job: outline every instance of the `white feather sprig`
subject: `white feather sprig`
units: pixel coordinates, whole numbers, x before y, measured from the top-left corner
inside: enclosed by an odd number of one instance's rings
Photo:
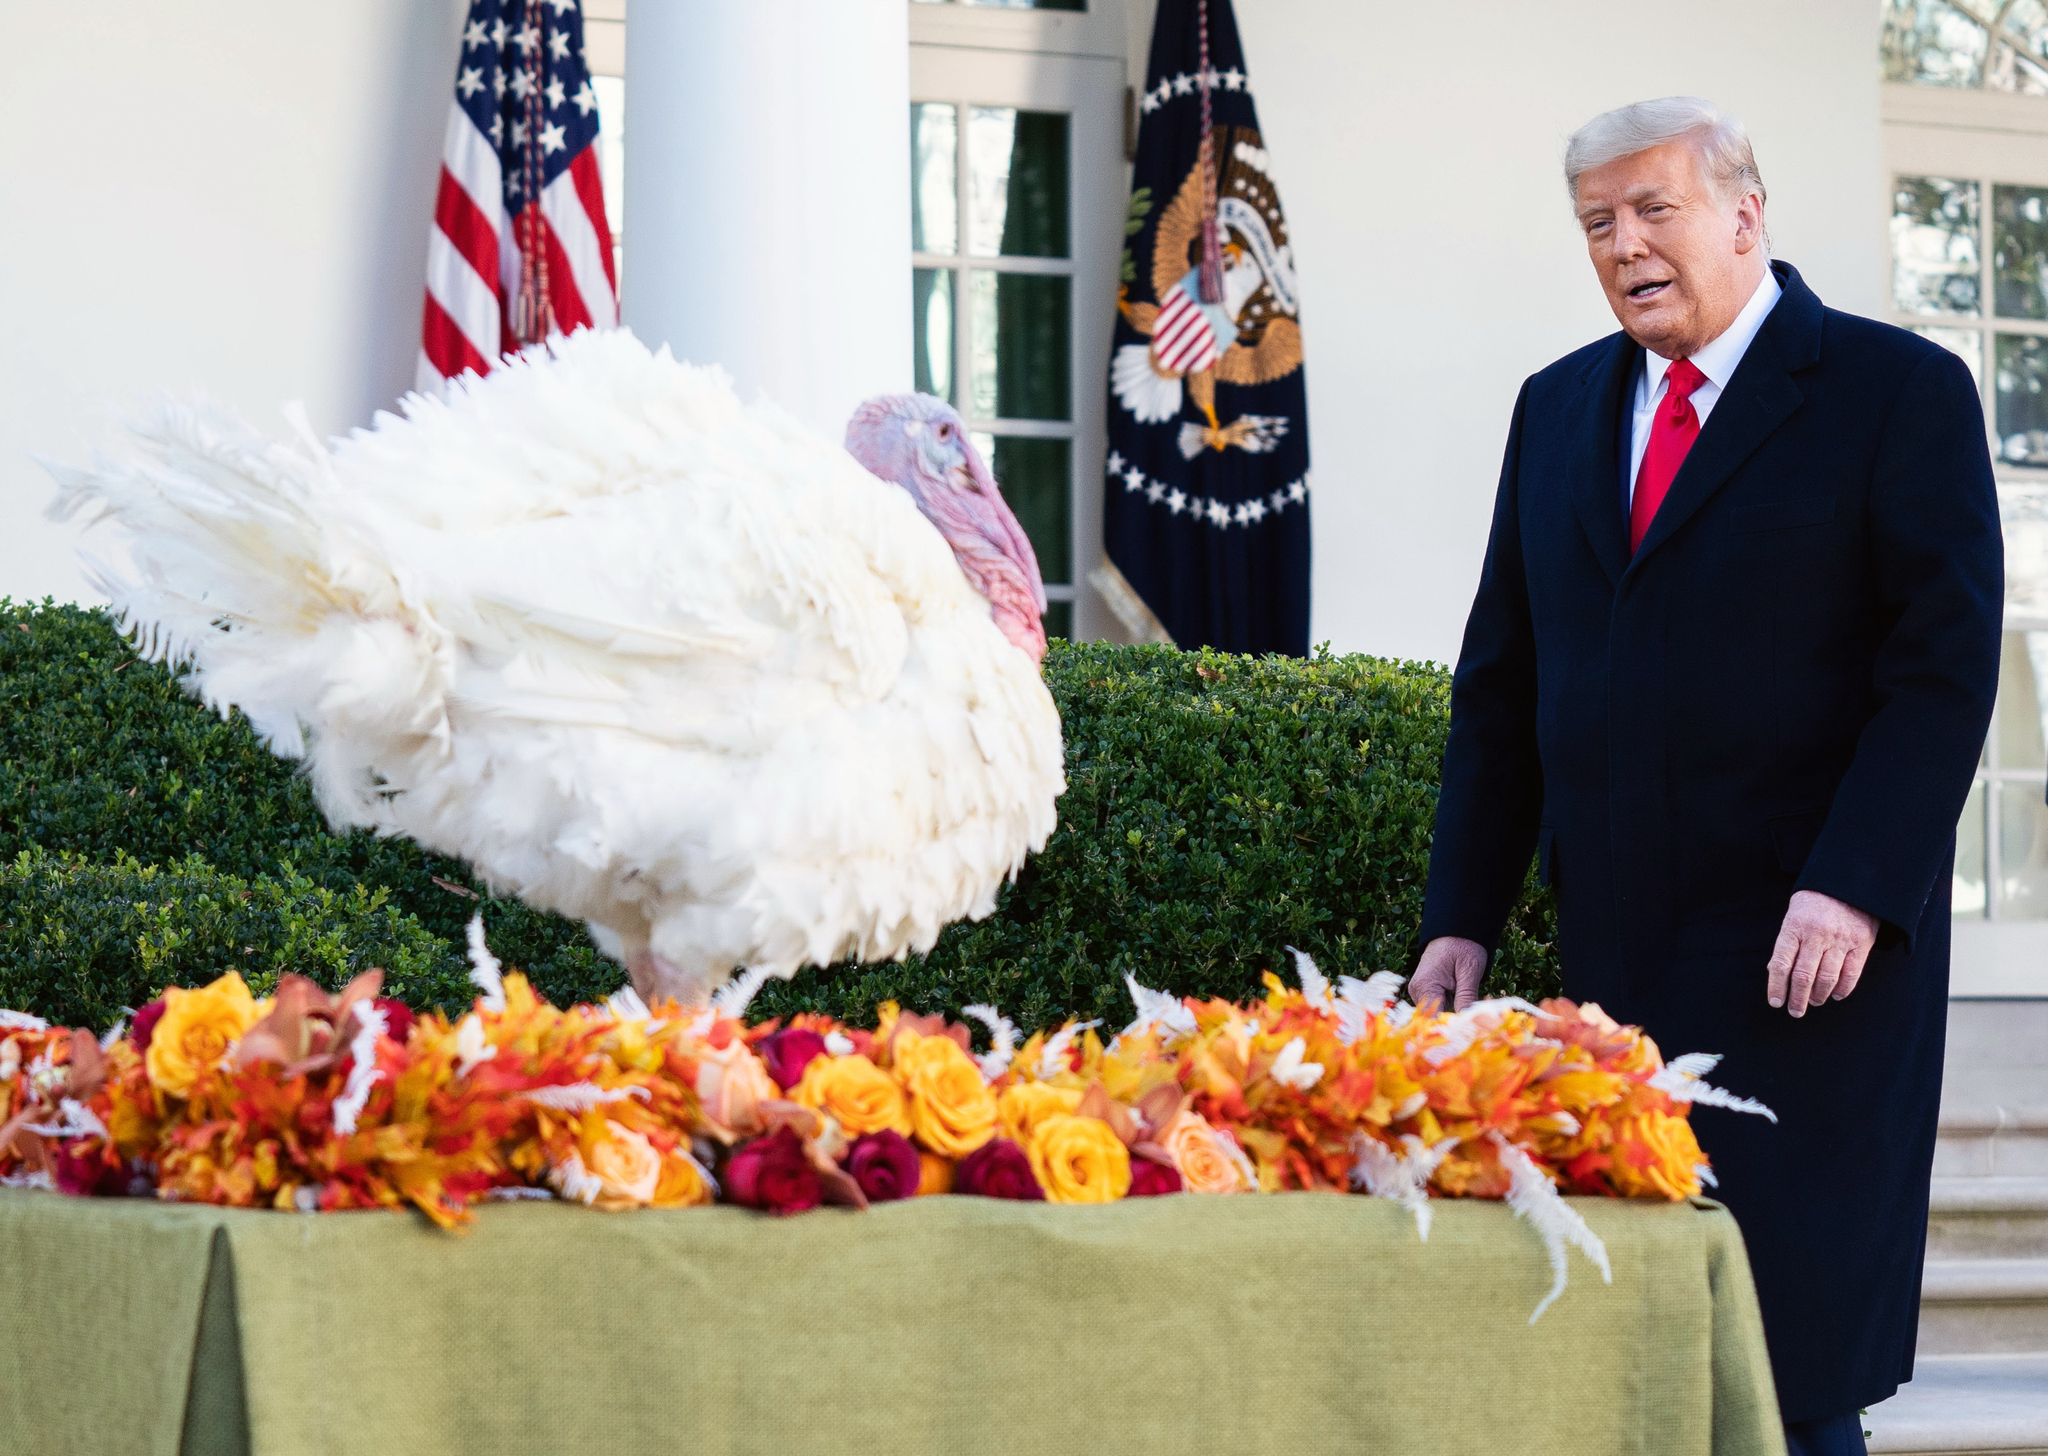
[[[771,977],[772,971],[765,967],[751,967],[728,980],[711,993],[711,1004],[721,1017],[736,1019],[742,1017],[754,997]]]
[[[1305,1038],[1297,1036],[1288,1041],[1277,1056],[1269,1071],[1270,1078],[1279,1084],[1304,1092],[1313,1088],[1321,1079],[1325,1070],[1322,1063],[1304,1061],[1306,1047]]]
[[[333,1127],[342,1136],[352,1135],[356,1130],[357,1122],[373,1087],[385,1075],[376,1065],[376,1040],[388,1030],[388,1015],[381,1009],[366,1001],[356,1003],[354,1010],[360,1027],[351,1043],[352,1067],[342,1095],[332,1105]]]
[[[1718,1187],[1718,1180],[1707,1163],[1694,1164],[1693,1172],[1703,1185],[1707,1187]]]
[[[652,1100],[648,1088],[636,1085],[605,1089],[585,1080],[578,1083],[558,1085],[528,1090],[524,1095],[527,1100],[555,1110],[580,1112],[636,1096],[644,1102]]]
[[[485,1009],[495,1014],[502,1014],[506,1009],[501,964],[488,948],[482,915],[479,911],[469,923],[467,933],[470,964],[469,980],[480,989]]]
[[[992,1082],[1007,1071],[1013,1059],[1017,1042],[1017,1027],[991,1005],[978,1004],[961,1008],[963,1015],[979,1021],[989,1029],[992,1050],[975,1058],[986,1081]]]
[[[1169,1042],[1179,1037],[1193,1034],[1198,1029],[1194,1015],[1177,996],[1140,986],[1132,973],[1126,972],[1125,981],[1137,1012],[1136,1018],[1119,1036],[1138,1036],[1155,1027],[1162,1027],[1168,1035],[1163,1039]]]
[[[48,1022],[31,1014],[14,1010],[0,1009],[0,1031],[9,1030],[24,1030],[40,1032],[48,1029]]]
[[[1441,1025],[1446,1040],[1424,1051],[1424,1058],[1434,1066],[1465,1052],[1478,1037],[1498,1024],[1498,1017],[1509,1011],[1522,1011],[1540,1015],[1539,1008],[1521,997],[1509,996],[1479,1001],[1454,1015]]]
[[[1396,972],[1381,971],[1363,981],[1347,975],[1340,978],[1334,1011],[1338,1025],[1337,1036],[1341,1045],[1352,1046],[1363,1037],[1367,1021],[1371,1015],[1382,1012],[1396,1001],[1406,981]]]
[[[99,1038],[99,1045],[102,1051],[107,1051],[126,1034],[128,1023],[127,1018],[121,1018]]]
[[[1042,1046],[1037,1071],[1038,1079],[1048,1080],[1070,1069],[1067,1059],[1076,1038],[1084,1032],[1101,1024],[1098,1019],[1085,1022],[1069,1024],[1063,1027]]]
[[[1612,1284],[1611,1264],[1603,1242],[1594,1234],[1581,1215],[1565,1203],[1549,1178],[1523,1150],[1493,1129],[1487,1135],[1496,1145],[1501,1165],[1511,1177],[1506,1201],[1517,1217],[1526,1219],[1543,1239],[1554,1275],[1552,1286],[1529,1317],[1532,1326],[1567,1287],[1567,1244],[1578,1246],[1601,1273],[1605,1282]]]
[[[1649,1084],[1674,1100],[1762,1116],[1775,1124],[1778,1120],[1775,1111],[1758,1101],[1738,1096],[1700,1080],[1722,1060],[1719,1054],[1689,1053],[1675,1058],[1649,1079]]]
[[[841,1032],[834,1030],[825,1035],[825,1046],[828,1053],[836,1057],[849,1056],[855,1049],[855,1044]]]
[[[481,1018],[476,1012],[470,1012],[457,1027],[456,1046],[458,1057],[457,1077],[465,1077],[477,1066],[496,1057],[498,1048],[487,1041]]]
[[[43,1136],[57,1138],[71,1138],[87,1136],[108,1137],[108,1130],[94,1112],[82,1103],[72,1098],[60,1099],[59,1109],[61,1121],[54,1124],[26,1124],[26,1130]]]
[[[529,1200],[553,1200],[555,1196],[550,1190],[526,1185],[510,1185],[496,1187],[486,1190],[484,1196],[486,1200],[509,1202]]]
[[[1354,1134],[1352,1144],[1355,1159],[1351,1175],[1352,1186],[1364,1188],[1368,1194],[1395,1202],[1412,1211],[1420,1240],[1427,1242],[1433,1217],[1428,1192],[1429,1179],[1460,1140],[1454,1137],[1442,1139],[1432,1146],[1415,1134],[1403,1134],[1400,1149],[1394,1149],[1362,1130]]]
[[[1322,974],[1311,956],[1295,947],[1286,946],[1294,960],[1296,973],[1305,999],[1313,1006],[1326,1012],[1334,1012],[1335,1004],[1327,977]]]
[[[577,1152],[571,1151],[562,1162],[549,1169],[548,1180],[562,1198],[591,1204],[603,1190],[603,1182],[586,1170]]]
[[[604,1005],[613,1018],[620,1021],[646,1021],[652,1019],[652,1012],[636,989],[629,982],[608,997]]]

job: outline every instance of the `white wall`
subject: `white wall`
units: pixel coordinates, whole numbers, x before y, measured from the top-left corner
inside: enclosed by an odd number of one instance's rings
[[[1713,6],[1652,0],[1617,7],[1594,0],[1469,0],[1455,9],[1378,0],[1239,0],[1236,6],[1261,119],[1284,200],[1302,281],[1315,495],[1314,639],[1385,655],[1453,660],[1477,575],[1510,412],[1521,379],[1555,358],[1613,329],[1570,216],[1558,169],[1564,136],[1592,114],[1627,101],[1677,92],[1706,95],[1748,122],[1771,199],[1766,213],[1776,255],[1791,261],[1828,304],[1875,313],[1884,277],[1875,8],[1868,0],[1722,0]]]
[[[1564,203],[1556,166],[1564,134],[1596,110],[1643,96],[1695,90],[1746,117],[1773,197],[1768,216],[1776,245],[1833,305],[1874,311],[1884,273],[1874,16],[1869,0],[1725,0],[1713,7],[1643,0],[1619,12],[1589,0],[1468,0],[1449,24],[1441,8],[1374,0],[1237,0],[1251,73],[1287,207],[1303,281],[1316,493],[1315,638],[1389,655],[1453,657],[1477,569],[1509,408],[1524,375],[1611,328]],[[88,7],[0,0],[13,61],[0,96],[0,277],[9,346],[0,356],[0,595],[83,597],[67,531],[40,519],[50,489],[28,451],[77,459],[102,427],[106,401],[196,383],[271,428],[281,399],[303,398],[326,431],[365,422],[411,381],[424,249],[462,0],[332,0],[320,6],[240,0],[100,0]],[[1140,69],[1150,6],[1127,0]]]
[[[330,0],[317,5],[258,0],[96,0],[87,6],[0,0],[0,27],[9,37],[8,78],[0,88],[0,281],[7,346],[0,354],[0,596],[89,598],[72,556],[73,531],[41,519],[52,488],[28,452],[78,460],[104,431],[110,405],[168,387],[199,386],[266,429],[279,429],[278,403],[303,398],[317,427],[333,432],[362,423],[410,384],[416,354],[424,254],[462,7],[458,0]]]

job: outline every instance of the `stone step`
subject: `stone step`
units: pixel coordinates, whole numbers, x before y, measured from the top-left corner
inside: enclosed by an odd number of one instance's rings
[[[1914,1377],[1897,1395],[1868,1411],[1863,1424],[1871,1433],[1869,1451],[1880,1456],[2048,1456],[2048,1354],[1922,1356],[1916,1360]]]
[[[2048,1177],[2048,1106],[2032,1103],[1945,1103],[1940,1111],[1933,1174],[1938,1179],[1982,1177]]]
[[[2022,1353],[2048,1353],[2048,1258],[1964,1258],[1927,1260],[1924,1272],[1917,1349],[1932,1356]]]
[[[1927,1258],[1934,1261],[1974,1258],[2048,1258],[2048,1177],[1980,1177],[1935,1177],[1931,1189]]]

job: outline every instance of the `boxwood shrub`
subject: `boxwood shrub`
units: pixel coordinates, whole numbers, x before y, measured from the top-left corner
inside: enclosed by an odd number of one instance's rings
[[[26,851],[0,870],[0,1004],[66,1024],[104,1028],[167,985],[197,986],[237,969],[260,996],[285,972],[298,972],[333,990],[364,969],[385,968],[385,993],[417,1006],[460,1007],[475,994],[452,947],[388,904],[389,891],[359,884],[339,893],[294,874],[245,880],[221,873],[196,856],[162,866],[144,866],[124,857],[108,865]]]
[[[1262,969],[1284,969],[1288,944],[1311,951],[1331,973],[1407,967],[1412,961],[1447,712],[1448,674],[1431,665],[1323,655],[1307,662],[1056,641],[1044,665],[1065,726],[1069,786],[1055,835],[981,923],[952,926],[928,957],[810,971],[762,993],[760,1010],[828,1009],[858,1020],[885,996],[926,1011],[991,1001],[1027,1027],[1071,1013],[1114,1020],[1129,1009],[1122,974],[1183,993],[1254,995]],[[223,720],[184,695],[175,673],[140,661],[102,611],[0,601],[0,860],[27,850],[69,859],[73,885],[90,865],[132,879],[147,864],[196,895],[208,870],[265,903],[273,892],[299,907],[297,924],[326,924],[329,971],[410,948],[440,959],[391,967],[409,999],[466,998],[456,953],[465,920],[482,909],[496,950],[560,1003],[597,998],[621,980],[576,924],[488,894],[462,864],[399,839],[329,833],[302,779],[265,749],[238,714]],[[86,993],[87,963],[55,952],[44,939],[0,941],[0,1003],[33,1007],[17,987],[39,982],[69,988],[35,1003],[61,1019],[97,1025],[141,988]],[[1488,989],[1546,995],[1556,984],[1551,907],[1532,883],[1511,921]],[[200,960],[233,937],[196,935],[170,979],[202,980],[206,966],[265,961],[280,966],[309,943],[282,910],[232,944],[244,961]],[[62,878],[47,859],[29,861],[45,893]],[[162,893],[132,897],[164,915]]]

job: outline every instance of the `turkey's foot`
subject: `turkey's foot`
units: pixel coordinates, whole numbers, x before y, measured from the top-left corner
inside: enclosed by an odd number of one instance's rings
[[[709,1003],[708,990],[701,977],[689,974],[647,947],[627,954],[626,965],[634,988],[650,1008],[671,1000],[686,1010],[698,1010]]]

